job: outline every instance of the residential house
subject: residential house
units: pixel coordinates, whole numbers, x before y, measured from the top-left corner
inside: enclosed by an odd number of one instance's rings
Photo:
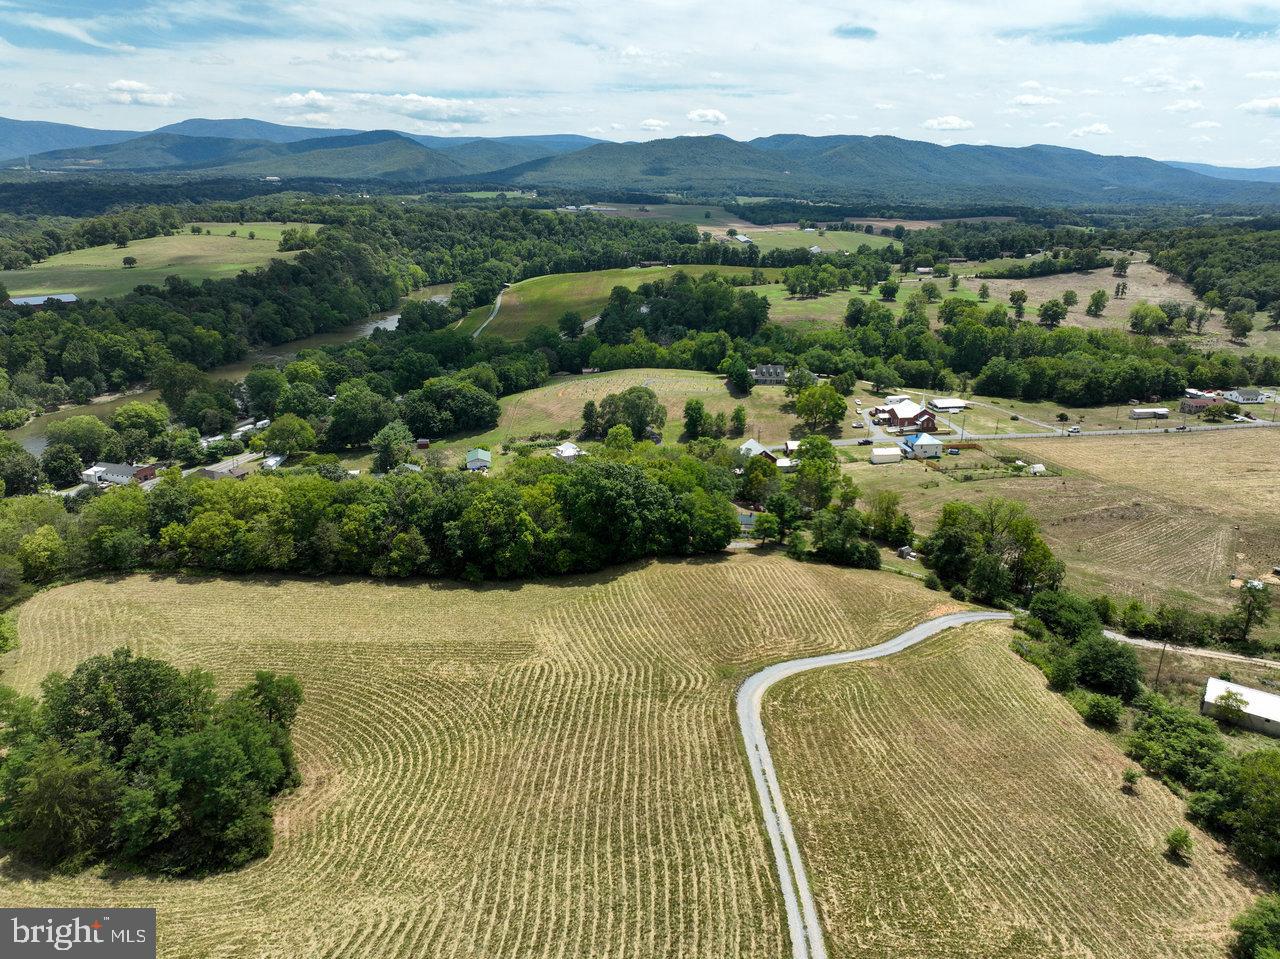
[[[808,248],[808,250],[812,255],[818,255],[822,253],[822,248],[818,245],[814,245]]]
[[[1243,728],[1271,736],[1280,736],[1280,696],[1260,690],[1230,682],[1211,676],[1207,681],[1201,704],[1201,713],[1238,725]],[[1231,698],[1236,699],[1240,710],[1224,710],[1219,708],[1220,699],[1228,694],[1235,694]]]
[[[137,466],[128,464],[96,463],[81,474],[82,481],[99,485],[126,485],[135,480],[140,483],[155,478],[158,468],[157,464],[148,464]]]
[[[1261,390],[1254,387],[1238,387],[1225,393],[1223,397],[1225,400],[1239,404],[1260,404],[1264,402],[1264,398]]]
[[[778,364],[759,364],[750,371],[755,385],[785,385],[787,374],[785,366]]]
[[[926,432],[922,432],[905,437],[902,444],[907,455],[918,460],[940,458],[942,454],[943,445],[940,440]]]
[[[1210,407],[1222,403],[1218,398],[1210,396],[1198,396],[1196,397],[1186,397],[1181,400],[1179,404],[1179,412],[1194,414],[1199,414]]]
[[[738,449],[739,454],[745,457],[749,458],[757,456],[761,456],[774,463],[778,463],[778,456],[754,439],[748,439],[741,444]]]
[[[466,455],[466,469],[470,471],[486,471],[490,469],[492,464],[492,455],[490,451],[483,449],[477,448],[468,451]]]

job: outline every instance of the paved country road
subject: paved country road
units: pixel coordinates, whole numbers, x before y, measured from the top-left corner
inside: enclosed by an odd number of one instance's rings
[[[778,681],[808,670],[884,657],[898,653],[949,628],[976,622],[1013,619],[1011,614],[999,612],[963,612],[940,616],[920,624],[892,639],[871,648],[804,658],[773,665],[749,677],[739,689],[737,696],[738,719],[780,880],[792,946],[792,959],[827,959],[825,941],[800,851],[792,829],[766,739],[761,714],[763,695]]]

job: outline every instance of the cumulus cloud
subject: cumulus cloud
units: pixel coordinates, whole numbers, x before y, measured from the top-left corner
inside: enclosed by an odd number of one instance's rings
[[[157,91],[149,85],[139,81],[120,79],[109,84],[107,88],[107,99],[114,103],[160,107],[174,106],[181,98],[175,93]]]
[[[419,120],[446,123],[472,124],[485,122],[488,118],[484,111],[471,101],[410,93],[406,94],[356,94],[351,98],[355,103],[379,107],[389,112]]]
[[[1223,125],[1220,122],[1211,120],[1203,120],[1190,123],[1190,128],[1195,129],[1214,129],[1219,128]]]
[[[955,115],[945,115],[928,119],[921,124],[925,129],[934,130],[963,130],[972,129],[975,124],[971,121]]]
[[[654,118],[648,118],[640,123],[640,128],[647,131],[656,132],[663,130],[670,125],[669,122]]]
[[[313,111],[324,111],[336,109],[340,104],[337,98],[326,95],[313,89],[304,93],[296,92],[275,99],[275,104],[282,107],[293,110]]]
[[[340,49],[331,51],[330,58],[339,61],[356,62],[394,63],[406,59],[407,51],[381,46],[356,49]]]
[[[1280,80],[1280,70],[1265,70],[1250,72],[1245,75],[1246,79],[1252,80],[1269,81],[1275,81]]]
[[[881,101],[874,104],[874,109],[883,111],[887,111],[896,109],[896,105],[894,103]]]
[[[1236,108],[1245,112],[1257,115],[1280,118],[1280,96],[1264,98],[1256,98],[1241,104]]]
[[[336,126],[336,122],[331,115],[324,113],[313,113],[315,112],[285,116],[285,122],[310,126],[329,127]]]
[[[722,112],[716,109],[704,108],[690,110],[686,115],[686,119],[692,122],[714,125],[725,125],[728,121],[728,117]]]
[[[1197,111],[1203,109],[1204,105],[1199,99],[1179,99],[1165,106],[1164,110],[1175,113],[1184,113]]]
[[[1164,92],[1176,92],[1181,93],[1198,91],[1204,89],[1204,83],[1200,78],[1192,76],[1188,77],[1178,76],[1161,69],[1153,68],[1138,74],[1124,77],[1123,82],[1137,87],[1145,92],[1153,93]]]
[[[1077,138],[1089,136],[1096,136],[1109,135],[1114,132],[1107,123],[1099,122],[1076,128],[1070,131],[1069,136]]]
[[[1013,98],[1012,103],[1016,105],[1025,106],[1034,106],[1058,104],[1060,100],[1054,97],[1041,94],[1022,94]]]

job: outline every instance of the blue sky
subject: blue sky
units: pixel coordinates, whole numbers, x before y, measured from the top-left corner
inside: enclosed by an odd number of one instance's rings
[[[779,132],[889,134],[944,143],[1057,144],[1091,150],[1244,165],[1280,164],[1280,3],[1108,3],[945,0],[786,3],[738,0],[729,7],[683,0],[430,0],[240,2],[236,0],[0,0],[0,115],[114,128],[147,129],[187,117],[255,117],[294,124],[468,135],[574,132],[621,140],[716,132],[742,139]]]

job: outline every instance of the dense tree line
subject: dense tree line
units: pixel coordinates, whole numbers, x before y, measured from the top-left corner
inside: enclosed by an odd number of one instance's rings
[[[274,840],[271,798],[300,782],[289,731],[303,696],[295,678],[264,672],[220,702],[215,696],[213,675],[198,669],[182,672],[162,660],[136,656],[125,648],[81,662],[68,676],[54,671],[44,679],[39,701],[0,687],[0,832],[5,845],[41,865],[72,872],[101,861],[166,874],[200,874],[243,865],[270,852]]]
[[[1257,308],[1265,310],[1280,301],[1280,229],[1273,227],[1269,229],[1233,228],[1214,227],[1174,231],[1151,238],[1152,262],[1187,281],[1200,297],[1213,293],[1224,306],[1234,298],[1242,298],[1253,302]]]
[[[587,571],[643,557],[717,552],[738,532],[730,497],[736,486],[731,467],[644,443],[622,451],[605,451],[573,465],[547,457],[518,457],[498,478],[432,467],[394,472],[382,478],[350,478],[333,458],[319,457],[311,464],[237,481],[182,478],[170,470],[149,492],[134,484],[100,493],[93,489],[69,498],[36,496],[10,497],[0,505],[0,595],[17,596],[31,584],[108,570],[189,568],[233,572],[343,573],[398,577],[429,575],[474,579],[509,578]]]

